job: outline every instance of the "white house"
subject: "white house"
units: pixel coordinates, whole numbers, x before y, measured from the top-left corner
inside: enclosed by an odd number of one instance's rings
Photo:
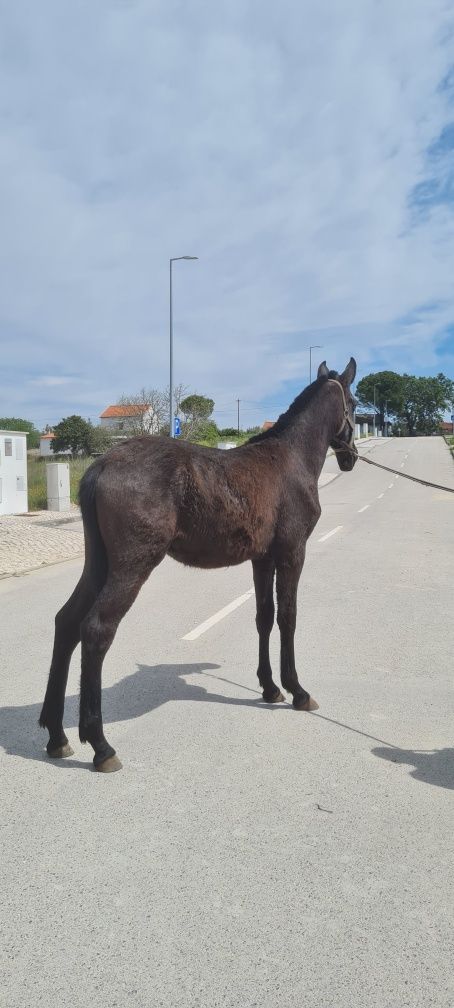
[[[15,514],[26,513],[28,509],[27,466],[27,447],[26,434],[22,432],[0,430],[0,514]]]
[[[52,455],[52,442],[55,436],[53,433],[40,434],[40,445],[39,449],[41,457]]]
[[[110,430],[113,435],[122,435],[127,436],[131,428],[132,421],[137,420],[138,417],[142,417],[146,428],[153,432],[153,410],[145,404],[131,405],[111,405],[106,408],[100,416],[101,426]]]
[[[48,457],[53,455],[52,445],[55,434],[51,432],[40,435],[40,449],[39,449],[41,457]],[[65,450],[58,453],[60,455],[71,455],[71,450]]]

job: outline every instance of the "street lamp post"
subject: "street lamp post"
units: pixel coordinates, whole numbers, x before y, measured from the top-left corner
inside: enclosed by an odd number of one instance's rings
[[[170,258],[169,263],[170,272],[169,281],[169,340],[170,344],[169,348],[170,366],[170,382],[169,399],[170,403],[169,412],[170,422],[169,433],[172,438],[175,436],[174,429],[173,391],[173,303],[172,280],[172,266],[173,262],[183,260],[195,260],[199,257],[191,256],[181,256],[179,257]]]
[[[313,345],[305,349],[309,349],[310,359],[310,380],[309,384],[311,384],[312,380],[311,375],[312,370],[311,365],[311,359],[312,349],[320,349],[323,347],[319,345]]]

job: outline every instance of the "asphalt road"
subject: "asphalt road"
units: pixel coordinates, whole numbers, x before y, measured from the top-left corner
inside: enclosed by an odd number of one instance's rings
[[[12,1008],[54,1004],[224,1008],[332,1008],[447,1008],[453,1004],[453,795],[454,779],[452,657],[454,495],[421,487],[358,462],[353,473],[340,475],[321,490],[323,513],[311,541],[301,583],[296,647],[301,681],[321,704],[318,713],[295,712],[290,705],[261,705],[256,680],[257,647],[250,566],[210,573],[186,570],[168,560],[154,573],[122,625],[105,663],[103,696],[106,733],[124,762],[123,772],[105,776],[91,772],[92,751],[77,739],[78,651],[72,664],[65,725],[76,755],[67,761],[49,762],[44,753],[45,734],[36,726],[50,659],[54,613],[71,592],[81,565],[75,561],[0,583],[2,653],[0,728],[2,785],[1,958],[5,1005]],[[439,438],[380,442],[369,456],[405,471],[454,486],[454,467],[444,443]],[[245,594],[240,605],[204,629],[203,624]],[[277,631],[271,649],[278,670]]]

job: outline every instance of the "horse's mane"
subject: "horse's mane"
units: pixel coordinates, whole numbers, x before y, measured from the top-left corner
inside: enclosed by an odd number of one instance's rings
[[[339,379],[339,374],[335,371],[331,370],[329,373],[318,378],[304,389],[295,399],[286,411],[280,415],[278,419],[271,428],[252,437],[248,440],[247,444],[259,442],[279,434],[286,429],[293,419],[307,408],[312,401],[319,390],[330,378]]]

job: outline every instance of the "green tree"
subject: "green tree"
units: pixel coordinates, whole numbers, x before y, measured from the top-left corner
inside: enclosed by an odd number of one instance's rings
[[[415,376],[407,374],[400,375],[390,370],[367,375],[358,382],[356,394],[363,406],[373,406],[375,389],[375,401],[379,416],[379,425],[383,430],[385,410],[395,418],[395,422],[409,435],[420,434],[431,434],[436,430],[444,412],[448,409],[454,398],[454,383],[441,373],[435,377]]]
[[[374,400],[378,416],[378,425],[383,431],[385,420],[385,411],[394,416],[401,410],[404,399],[404,376],[391,371],[383,371],[367,375],[358,382],[356,389],[356,396],[363,407],[373,408]]]
[[[215,446],[219,438],[219,432],[215,423],[210,421],[202,422],[198,426],[196,438],[198,442],[202,442],[210,446]]]
[[[441,373],[435,377],[417,377],[405,374],[402,376],[403,382],[403,396],[400,408],[395,411],[396,421],[409,435],[420,434],[432,434],[437,430],[444,413],[454,400],[454,383]]]
[[[28,433],[27,444],[27,448],[35,448],[39,447],[40,439],[40,434],[32,422],[18,418],[4,417],[0,419],[0,429],[7,430],[24,432]]]
[[[86,449],[88,455],[102,454],[112,448],[113,440],[111,431],[107,427],[89,425],[89,431],[87,432]]]
[[[88,446],[90,433],[92,429],[91,425],[81,417],[77,415],[72,415],[64,419],[54,427],[53,453],[57,454],[62,451],[70,450],[73,455],[82,454],[89,454]]]
[[[200,429],[210,420],[214,407],[214,400],[200,394],[194,393],[181,400],[180,407],[184,415],[183,432],[183,436],[188,439],[198,436]]]
[[[220,429],[218,433],[221,438],[227,438],[238,437],[238,428],[229,427],[228,428]]]

